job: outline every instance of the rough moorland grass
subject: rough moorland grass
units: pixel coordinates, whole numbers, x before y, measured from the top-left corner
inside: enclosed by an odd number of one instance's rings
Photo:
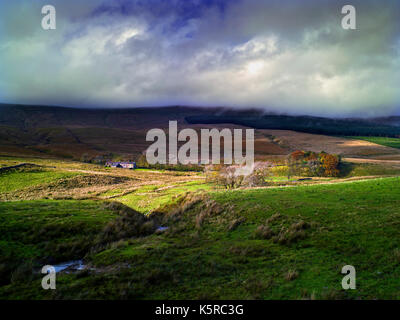
[[[41,276],[38,272],[43,265],[85,258],[90,253],[100,252],[114,243],[119,243],[123,239],[141,237],[151,234],[155,231],[156,227],[155,221],[132,209],[117,202],[85,201],[65,201],[42,200],[38,201],[0,202],[0,286],[11,284],[11,286],[30,283]]]
[[[178,223],[165,236],[153,236],[141,241],[136,240],[102,254],[98,263],[114,263],[112,259],[132,263],[135,270],[140,271],[141,276],[132,277],[127,274],[125,279],[141,290],[127,292],[128,297],[159,298],[261,298],[269,299],[332,298],[399,298],[397,289],[400,284],[400,266],[395,250],[400,245],[400,241],[396,235],[400,230],[400,226],[395,222],[400,218],[399,199],[400,193],[398,186],[400,179],[393,178],[333,185],[263,190],[243,190],[216,193],[212,196],[219,204],[227,207],[222,214],[206,219],[201,229],[197,229],[189,213],[186,221]],[[357,291],[344,292],[341,288],[341,268],[347,264],[355,265],[357,271],[358,287]],[[255,233],[257,228],[265,223],[269,224],[276,235],[284,236],[259,240]],[[227,231],[226,226],[237,214],[246,220],[233,231]],[[193,215],[203,210],[204,205],[200,202]],[[296,269],[296,278],[286,276]],[[301,236],[296,239],[296,234],[302,231]],[[233,202],[235,209],[228,209]],[[148,270],[156,270],[154,274]]]
[[[169,228],[166,232],[140,238],[126,239],[89,256],[91,262],[99,268],[97,272],[57,276],[57,293],[40,290],[40,278],[29,283],[21,282],[0,288],[0,296],[11,298],[77,298],[88,299],[119,298],[146,299],[250,299],[399,299],[400,263],[398,249],[400,245],[400,199],[399,178],[386,178],[329,185],[300,186],[293,188],[260,189],[213,192],[210,198],[206,196],[182,199],[177,208],[167,207],[164,214],[158,215]],[[355,266],[357,274],[357,290],[344,291],[341,287],[341,268],[348,264]]]
[[[389,147],[396,148],[400,149],[400,138],[377,137],[368,137],[356,136],[352,136],[348,138],[368,141],[374,143],[385,146]]]

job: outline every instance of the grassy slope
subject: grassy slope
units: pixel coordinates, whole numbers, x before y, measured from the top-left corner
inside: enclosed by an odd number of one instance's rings
[[[14,170],[10,172],[0,173],[0,192],[8,192],[13,191],[46,183],[49,183],[57,180],[75,176],[77,175],[77,173],[71,172],[59,172],[55,171],[35,170],[28,171]]]
[[[65,244],[70,241],[75,241],[79,238],[85,238],[96,232],[116,215],[110,211],[105,210],[101,202],[89,201],[72,201],[34,200],[36,201],[0,202],[0,219],[1,259],[10,255],[24,259],[32,259],[46,256],[46,252],[45,248],[48,241],[54,241],[58,244]]]
[[[65,298],[224,298],[228,299],[247,298],[280,299],[323,298],[399,298],[400,278],[399,225],[400,205],[399,177],[339,184],[301,187],[214,192],[210,195],[224,210],[212,210],[210,215],[205,215],[200,227],[195,226],[208,204],[203,202],[185,212],[165,234],[121,241],[98,254],[92,255],[90,260],[98,266],[116,266],[120,268],[97,274],[62,275],[58,277],[58,286],[56,292],[46,292],[40,289],[40,278],[29,283],[19,282],[0,288],[0,296],[6,297]],[[277,213],[281,214],[268,222],[275,235],[296,223],[304,222],[311,227],[304,230],[305,237],[289,243],[254,237],[256,228]],[[344,292],[341,288],[341,268],[347,264],[355,265],[357,272],[357,290]],[[246,218],[245,222],[230,231],[228,226],[239,217]]]
[[[101,202],[89,201],[63,201],[40,200],[36,201],[0,202],[0,286],[11,282],[12,284],[21,283],[32,284],[32,280],[39,275],[32,274],[32,269],[39,269],[46,264],[51,264],[68,260],[81,259],[89,250],[96,235],[100,233],[106,224],[117,216],[114,212],[106,209]],[[30,289],[23,292],[16,291],[14,298],[24,297],[33,297],[37,294],[30,295]],[[3,298],[8,298],[8,294],[4,296],[0,293]]]
[[[192,192],[200,190],[210,190],[211,186],[201,181],[193,181],[191,182],[186,182],[171,186],[165,185],[166,186],[158,185],[159,186],[152,185],[141,187],[136,192],[114,199],[140,212],[147,213],[155,210],[171,202],[172,199],[186,192]]]
[[[130,242],[100,254],[94,260],[98,263],[130,262],[134,267],[123,276],[124,281],[133,281],[139,288],[135,296],[146,298],[255,298],[278,299],[322,298],[397,298],[400,281],[399,250],[400,240],[397,236],[400,230],[400,226],[397,222],[400,216],[398,177],[325,186],[251,190],[215,193],[212,197],[219,203],[225,205],[234,204],[236,213],[245,218],[246,222],[230,233],[223,218],[212,218],[200,229],[195,228],[189,214],[187,223],[177,227],[165,236],[153,236],[143,240]],[[256,228],[277,212],[282,217],[269,224],[276,233],[294,223],[304,221],[312,225],[306,232],[306,238],[290,244],[279,244],[271,240],[255,239],[254,234]],[[357,272],[358,290],[350,292],[342,292],[340,269],[347,264],[355,265]],[[285,278],[290,270],[298,274],[298,278],[290,281]],[[203,210],[200,205],[193,214]],[[140,277],[133,275],[133,271],[141,273]]]
[[[221,202],[228,202],[234,199],[239,209],[248,221],[252,221],[252,226],[243,227],[241,237],[276,211],[284,215],[289,219],[300,220],[315,224],[307,238],[294,245],[283,247],[275,244],[271,246],[272,250],[276,249],[277,260],[271,267],[281,277],[283,269],[297,269],[300,277],[292,283],[284,283],[267,294],[267,297],[278,298],[285,297],[298,298],[302,291],[313,292],[318,296],[324,293],[324,287],[339,293],[340,287],[340,268],[346,264],[354,265],[357,269],[358,291],[348,292],[349,297],[376,298],[399,298],[398,293],[400,269],[397,249],[400,243],[396,236],[400,230],[397,222],[400,216],[399,201],[400,192],[399,188],[400,178],[392,178],[325,186],[301,187],[289,190],[280,189],[267,192],[259,190],[221,194],[216,195],[216,199]],[[266,266],[271,265],[266,261]]]
[[[184,182],[179,184],[153,185],[142,187],[132,193],[116,199],[143,213],[176,203],[184,192],[205,189],[224,210],[205,218],[201,227],[196,227],[199,218],[207,209],[207,201],[184,213],[179,221],[169,222],[170,230],[164,234],[117,242],[99,253],[88,256],[88,261],[107,271],[94,274],[63,275],[58,277],[58,288],[56,292],[44,292],[40,286],[40,275],[27,277],[34,261],[51,262],[82,258],[90,247],[90,241],[116,214],[106,209],[100,201],[53,201],[47,200],[0,203],[0,280],[4,281],[3,275],[12,271],[13,283],[0,288],[0,297],[7,298],[248,298],[280,299],[325,298],[400,298],[397,293],[400,286],[400,256],[398,234],[399,198],[398,177],[331,185],[301,186],[289,188],[225,191],[216,192],[201,181]],[[87,168],[84,164],[40,160],[40,164],[57,166],[55,170],[9,172],[1,176],[3,188],[21,190],[28,186],[56,180],[74,172],[64,172],[64,168],[77,169]],[[303,221],[311,225],[305,232],[305,238],[289,244],[255,237],[255,229],[278,212],[281,216],[268,224],[275,234]],[[341,279],[340,268],[346,264],[353,264],[357,270],[357,291],[344,293],[340,286]],[[349,175],[370,175],[371,168],[356,166]],[[234,230],[228,232],[229,224],[243,216],[247,220]],[[19,160],[2,158],[0,163],[10,165]],[[286,280],[288,274],[294,274],[293,280]],[[34,175],[42,175],[38,180]]]
[[[65,172],[65,170],[94,170],[92,169],[108,171],[102,166],[91,164],[84,163],[76,161],[68,160],[57,159],[45,158],[34,157],[30,156],[24,157],[4,156],[0,155],[0,167],[14,166],[23,163],[27,163],[34,164],[40,166],[45,170],[51,171],[51,169],[56,169],[54,170]]]
[[[354,139],[363,140],[371,142],[377,144],[389,147],[400,149],[400,138],[377,137],[367,137],[353,136],[348,138]]]

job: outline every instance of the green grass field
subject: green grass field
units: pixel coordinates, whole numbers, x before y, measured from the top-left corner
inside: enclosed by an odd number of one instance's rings
[[[174,198],[187,192],[194,192],[200,190],[210,190],[212,186],[201,181],[195,181],[191,182],[188,182],[173,186],[164,185],[152,185],[143,187],[130,194],[120,197],[114,199],[140,212],[148,213],[170,203]]]
[[[53,293],[40,288],[40,276],[35,276],[28,281],[15,277],[13,283],[0,286],[0,298],[113,299],[117,298],[146,299],[394,299],[400,298],[400,241],[399,237],[400,199],[399,178],[384,178],[375,180],[348,182],[330,185],[322,185],[227,191],[210,191],[200,202],[192,201],[190,197],[180,202],[174,198],[164,203],[160,210],[168,213],[162,224],[170,227],[165,233],[136,238],[125,238],[86,256],[86,261],[96,268],[96,272],[85,271],[75,274],[60,274],[57,279],[57,289]],[[93,202],[82,203],[71,201],[27,202],[2,203],[0,207],[1,217],[1,235],[4,247],[19,238],[24,239],[29,230],[40,229],[43,223],[59,226],[82,223],[88,227],[93,223],[102,226],[105,221],[114,217],[103,211]],[[357,289],[348,291],[341,290],[341,268],[346,264],[354,265],[357,273]],[[65,241],[65,233],[54,234],[53,242]],[[33,257],[44,253],[33,246]],[[23,244],[21,251],[30,252]],[[84,229],[76,235],[89,233]],[[51,215],[58,218],[49,222]],[[7,214],[13,219],[8,221]]]
[[[135,279],[142,289],[140,297],[145,298],[171,299],[192,298],[230,299],[249,298],[275,299],[330,298],[399,298],[398,291],[400,284],[399,248],[400,242],[395,235],[400,231],[400,227],[396,222],[400,216],[398,183],[400,179],[388,179],[346,183],[336,185],[223,192],[213,193],[212,198],[224,207],[234,204],[234,209],[228,209],[215,216],[211,215],[200,228],[196,228],[195,221],[204,208],[200,205],[186,214],[185,219],[164,236],[156,236],[124,243],[120,247],[103,252],[92,259],[100,264],[112,264],[116,261],[132,263],[144,277],[132,277],[126,270],[125,279]],[[292,225],[303,221],[309,225],[300,239],[287,242],[274,239],[259,239],[254,235],[257,227],[266,223],[268,218],[270,227],[278,235],[281,230],[290,230]],[[357,271],[358,290],[349,292],[341,290],[341,267],[347,264],[355,265]],[[229,232],[229,224],[240,217],[246,220],[234,230]],[[156,277],[157,281],[147,291],[147,277]],[[290,273],[296,274],[295,279],[287,280]]]
[[[80,173],[70,172],[66,172],[43,170],[35,170],[25,171],[16,169],[10,172],[0,173],[0,192],[8,192],[39,185],[52,182],[61,179],[72,177],[77,175]]]
[[[89,201],[65,201],[38,200],[34,201],[0,202],[0,284],[18,281],[29,281],[32,277],[32,269],[42,266],[46,263],[60,262],[79,257],[83,257],[93,244],[93,238],[103,229],[105,225],[117,216],[114,212],[105,208],[101,202]]]

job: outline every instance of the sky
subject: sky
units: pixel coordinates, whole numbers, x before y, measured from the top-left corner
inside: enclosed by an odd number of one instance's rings
[[[267,112],[343,117],[368,117],[400,114],[400,1],[396,0],[278,0],[135,0],[129,1],[79,0],[0,0],[0,102],[28,104],[58,105],[80,107],[135,107],[176,105],[195,106],[218,106],[244,108],[264,108]],[[342,29],[342,7],[346,4],[354,5],[357,13],[357,30]],[[49,3],[56,8],[56,30],[43,30],[41,8]]]

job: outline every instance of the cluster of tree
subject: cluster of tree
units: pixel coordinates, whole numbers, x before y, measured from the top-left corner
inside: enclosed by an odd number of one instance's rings
[[[325,177],[334,177],[339,176],[340,172],[339,168],[341,160],[340,156],[323,152],[317,153],[309,151],[295,151],[288,156],[287,160],[288,168],[288,178],[294,175],[318,176]]]
[[[213,165],[215,166],[207,166],[205,170],[206,178],[206,182],[216,184],[224,187],[227,189],[232,189],[240,187],[242,184],[244,177],[236,174],[237,166]]]
[[[254,163],[254,167],[250,169],[239,165],[214,165],[206,166],[205,171],[206,181],[212,183],[222,186],[227,189],[233,189],[241,187],[252,187],[263,186],[267,184],[267,179],[271,174],[271,164],[266,162],[259,162],[255,164]]]

